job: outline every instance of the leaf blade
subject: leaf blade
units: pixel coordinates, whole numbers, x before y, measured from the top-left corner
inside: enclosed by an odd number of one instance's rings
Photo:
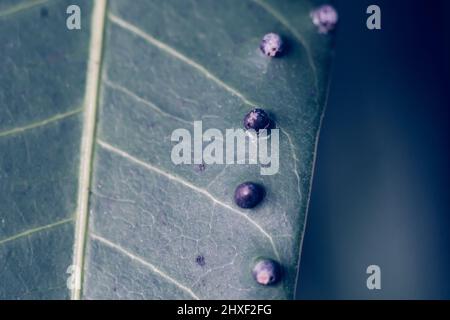
[[[85,105],[83,118],[70,108],[68,118],[75,118],[77,130],[72,130],[70,150],[83,150],[69,162],[65,153],[60,164],[71,167],[71,189],[78,183],[78,193],[72,192],[68,201],[73,209],[62,225],[77,230],[63,240],[64,246],[75,244],[72,263],[83,267],[77,279],[83,282],[83,290],[71,290],[72,298],[290,299],[294,295],[301,239],[304,229],[317,138],[323,113],[330,55],[329,40],[316,34],[306,12],[313,6],[309,1],[279,2],[260,0],[215,2],[181,1],[134,1],[132,7],[124,1],[109,1],[109,20],[102,23],[107,11],[104,0],[93,3],[81,1],[82,13],[93,13],[86,30],[91,30],[89,64],[84,50],[86,77],[70,95],[74,105]],[[257,166],[211,165],[200,171],[194,166],[175,166],[170,160],[170,133],[177,128],[192,129],[191,121],[202,120],[205,128],[240,128],[243,115],[254,106],[262,107],[271,113],[280,129],[280,173],[274,176],[261,176]],[[234,187],[246,180],[258,181],[266,187],[267,197],[261,206],[251,211],[241,210],[232,202]],[[255,260],[259,255],[276,259],[284,266],[283,279],[278,285],[266,288],[256,284],[249,273]],[[60,119],[48,110],[31,122],[22,119],[17,107],[13,126],[0,122],[0,133],[29,136],[38,130],[34,123],[58,127]],[[269,31],[279,32],[289,45],[287,54],[279,59],[267,59],[258,50],[260,38]],[[50,234],[53,221],[17,230],[21,240],[29,241],[45,234],[55,250],[48,253],[67,262],[67,252],[62,255]],[[43,278],[57,278],[56,291],[48,288],[48,297],[65,297],[64,284],[68,276],[60,263]],[[19,247],[24,245],[11,234],[0,238]],[[77,46],[87,49],[89,41],[84,30]],[[0,289],[2,296],[21,296],[10,291]],[[38,296],[45,297],[43,290],[26,289]],[[300,20],[290,12],[293,8],[301,9]],[[9,96],[2,104],[14,104],[17,99]],[[50,90],[42,85],[36,85],[46,96]],[[41,6],[25,9],[37,13]],[[13,249],[4,247],[4,257]],[[100,73],[100,51],[104,54]],[[66,141],[55,143],[60,149]],[[26,231],[36,228],[34,236]],[[55,90],[60,94],[65,90],[59,87]],[[57,3],[62,7],[68,2],[62,1]],[[80,170],[73,170],[76,163]],[[45,141],[45,133],[39,141]]]
[[[0,133],[0,220],[0,240],[14,239],[0,244],[0,299],[25,299],[68,298],[66,269],[71,263],[74,228],[74,214],[76,210],[77,177],[81,126],[81,111],[85,82],[85,73],[78,70],[86,70],[89,33],[67,33],[65,26],[65,11],[69,1],[28,2],[23,0],[20,5],[29,3],[34,5],[17,7],[17,1],[2,1],[2,15],[0,19],[1,60],[0,65]],[[81,5],[89,12],[90,1],[80,1]]]

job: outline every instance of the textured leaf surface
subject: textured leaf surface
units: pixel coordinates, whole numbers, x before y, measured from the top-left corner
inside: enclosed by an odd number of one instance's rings
[[[309,18],[313,5],[310,1],[240,0],[212,1],[175,0],[165,1],[109,1],[105,10],[95,1],[76,1],[82,10],[83,30],[69,32],[65,27],[65,8],[74,1],[40,1],[33,3],[2,0],[0,4],[1,53],[0,134],[0,298],[107,298],[290,299],[295,290],[301,239],[303,234],[317,137],[325,103],[331,40],[317,33]],[[274,176],[261,176],[257,165],[210,165],[201,170],[193,165],[174,165],[171,160],[171,132],[177,128],[192,129],[192,121],[203,120],[203,128],[240,128],[244,114],[257,105],[272,114],[280,130],[280,171]],[[254,210],[241,210],[233,202],[233,191],[238,184],[248,180],[262,183],[268,192],[265,201]],[[261,287],[252,280],[250,271],[255,259],[262,256],[280,261],[284,271],[282,281],[271,287]],[[262,55],[258,48],[261,37],[270,31],[280,33],[288,43],[288,50],[282,58],[270,59]],[[82,289],[70,291],[66,286],[67,269],[73,262],[82,264]],[[104,36],[103,47],[96,51],[91,36],[96,29]],[[101,73],[97,76],[94,67],[100,65],[91,56],[102,52]],[[89,21],[93,11],[106,17],[105,25],[97,19]],[[88,207],[81,204],[89,196]],[[96,126],[89,131],[89,122]]]

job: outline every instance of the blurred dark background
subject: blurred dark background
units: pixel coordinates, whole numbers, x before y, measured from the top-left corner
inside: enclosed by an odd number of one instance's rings
[[[401,0],[365,1],[334,0],[340,15],[340,24],[337,32],[336,51],[329,102],[322,128],[306,233],[303,245],[298,293],[298,299],[450,299],[450,254],[449,155],[448,147],[450,94],[449,42],[450,36],[450,1]],[[366,29],[366,8],[372,4],[380,5],[382,14],[382,30],[373,31]],[[366,286],[366,267],[372,264],[381,266],[381,290],[368,290]]]

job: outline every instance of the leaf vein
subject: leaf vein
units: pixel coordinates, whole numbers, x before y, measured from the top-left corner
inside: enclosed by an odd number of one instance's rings
[[[288,140],[289,145],[291,150],[291,154],[294,162],[294,170],[293,170],[295,177],[296,175],[297,183],[297,191],[301,200],[302,197],[301,188],[301,183],[300,176],[298,171],[298,167],[297,162],[298,164],[299,160],[295,152],[295,146],[289,133],[283,129],[280,129],[282,133],[284,133],[286,136]]]
[[[165,116],[186,124],[193,125],[193,123],[189,121],[176,116],[171,114],[164,111],[153,103],[139,96],[130,90],[126,88],[107,79],[104,79],[104,84],[112,88],[119,91],[144,104],[151,108],[155,111]]]
[[[57,122],[64,119],[82,112],[84,110],[81,108],[74,110],[61,114],[56,115],[41,121],[29,124],[22,127],[19,127],[15,128],[2,132],[0,132],[0,137],[3,137],[12,135],[16,134],[32,129],[38,128],[46,125],[52,123]]]
[[[44,4],[52,0],[34,0],[11,7],[1,12],[0,13],[0,17],[10,16],[11,15],[16,14],[21,12],[39,5]]]
[[[41,231],[48,230],[63,224],[73,221],[74,220],[71,216],[71,218],[64,219],[50,224],[38,227],[37,227],[24,231],[12,236],[2,240],[0,240],[0,245],[4,244],[8,242],[22,238],[33,234]]]
[[[110,21],[126,30],[127,30],[143,39],[147,42],[155,46],[161,50],[180,60],[184,62],[198,71],[206,77],[214,82],[229,92],[233,95],[238,97],[246,104],[252,107],[256,107],[258,105],[251,101],[236,89],[227,84],[213,74],[203,66],[165,43],[159,40],[130,23],[113,14],[109,14],[109,19]]]
[[[189,182],[184,180],[179,177],[166,172],[148,163],[134,157],[126,152],[115,147],[97,138],[97,143],[103,148],[145,168],[164,176],[169,179],[177,182],[203,195],[208,198],[213,202],[231,211],[240,216],[246,220],[260,231],[269,241],[273,249],[275,255],[279,260],[280,257],[272,237],[269,233],[262,228],[259,224],[244,213],[223,202],[216,198],[206,190],[205,190],[194,185]]]
[[[91,17],[92,21],[89,57],[87,69],[87,76],[85,94],[85,101],[84,122],[81,142],[77,207],[73,261],[73,265],[77,266],[82,271],[76,273],[76,282],[82,284],[86,238],[88,221],[89,191],[91,179],[92,163],[92,157],[95,139],[97,108],[99,97],[99,88],[101,73],[101,61],[103,49],[103,39],[105,27],[105,20],[107,8],[107,0],[95,0],[94,5],[93,12]],[[78,300],[81,296],[81,288],[74,286],[71,293],[71,299]]]
[[[189,288],[180,283],[175,279],[171,277],[146,260],[128,251],[122,247],[114,243],[109,240],[102,237],[91,232],[90,234],[91,238],[92,238],[112,248],[125,255],[133,260],[138,262],[150,269],[150,270],[163,278],[168,281],[174,284],[179,288],[185,291],[191,295],[196,301],[201,299]]]

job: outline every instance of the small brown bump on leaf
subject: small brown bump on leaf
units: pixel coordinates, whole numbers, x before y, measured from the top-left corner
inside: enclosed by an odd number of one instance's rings
[[[198,255],[195,260],[198,265],[202,267],[205,266],[206,262],[205,263],[205,259],[203,255]]]
[[[197,172],[201,173],[205,171],[206,169],[206,164],[202,163],[203,164],[197,164],[194,166],[194,170]]]

